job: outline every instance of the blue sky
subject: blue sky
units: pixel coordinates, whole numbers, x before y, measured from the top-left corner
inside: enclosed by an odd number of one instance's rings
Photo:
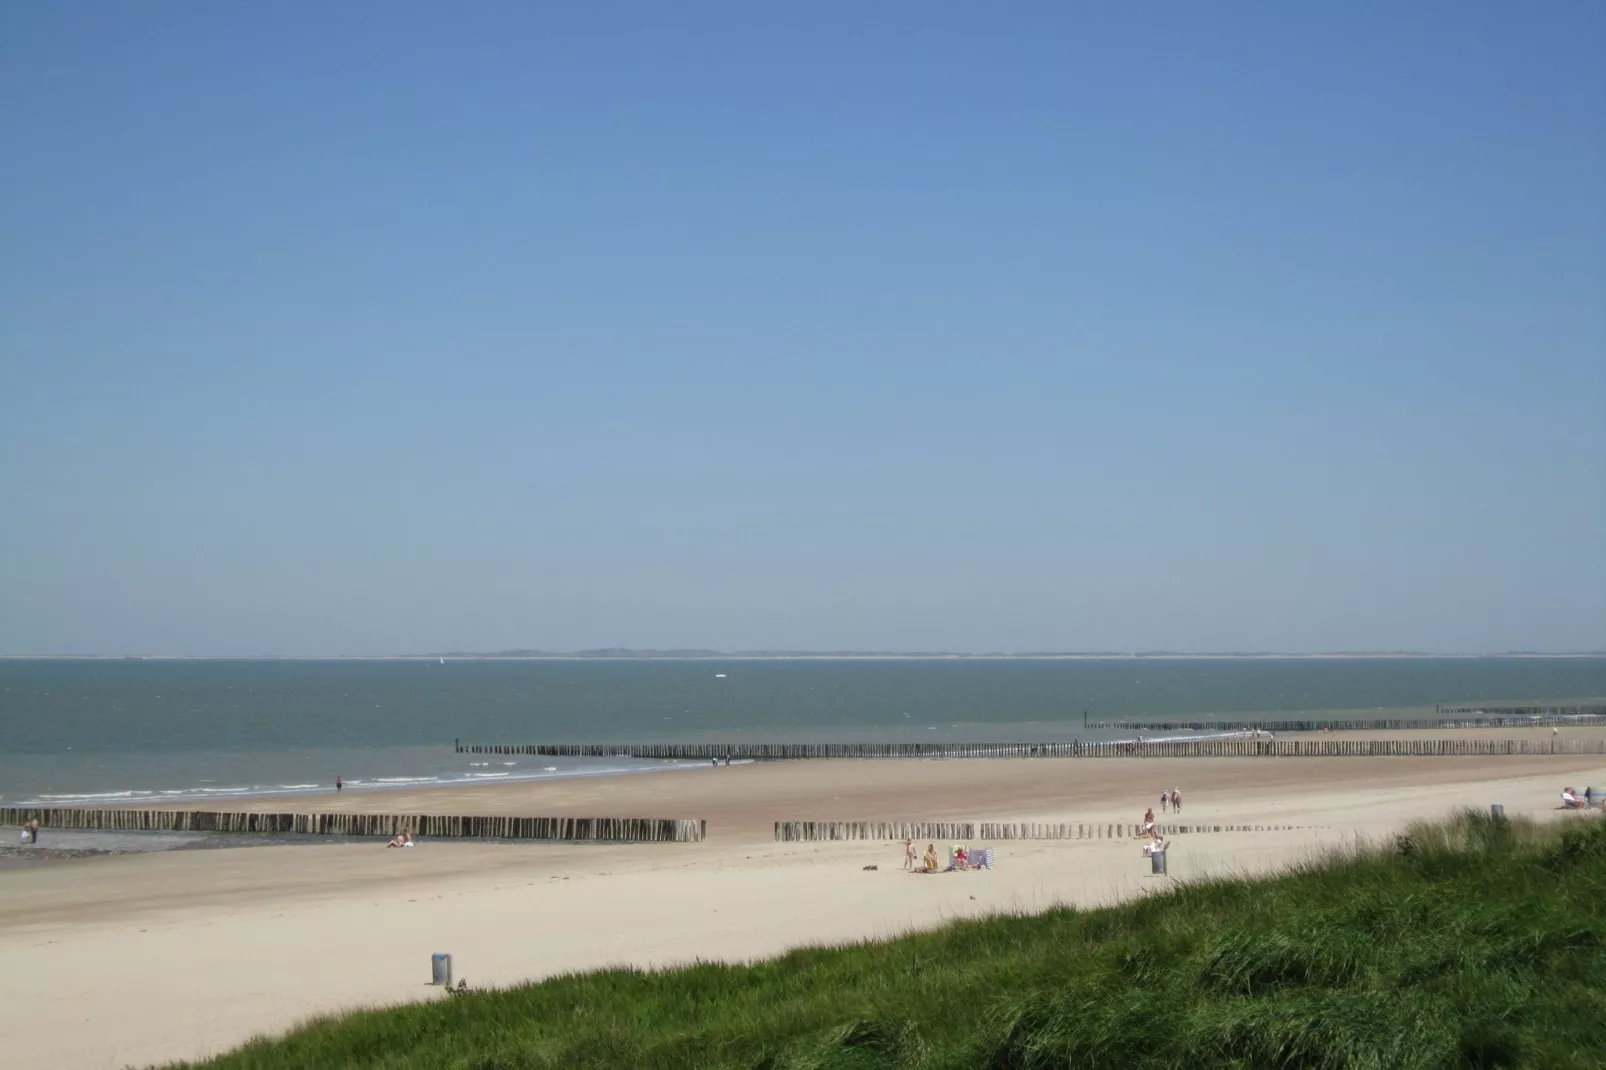
[[[1144,5],[555,5],[10,5],[0,21],[0,651],[308,654],[620,645],[822,649],[1571,650],[1606,646],[1606,5],[1542,4]]]

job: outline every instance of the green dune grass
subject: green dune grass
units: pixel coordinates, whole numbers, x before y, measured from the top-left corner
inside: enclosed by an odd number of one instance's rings
[[[1386,850],[1337,855],[1275,878],[1188,884],[1114,908],[966,921],[888,942],[803,950],[753,966],[702,964],[662,972],[606,971],[315,1022],[277,1040],[258,1040],[201,1066],[238,1070],[301,1067],[493,1070],[557,1067],[797,1068],[1270,1068],[1606,1067],[1606,821],[1584,818],[1544,828],[1467,814],[1448,824],[1413,828]]]

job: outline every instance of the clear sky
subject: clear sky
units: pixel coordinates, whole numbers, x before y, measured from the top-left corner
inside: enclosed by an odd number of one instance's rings
[[[1606,649],[1606,3],[1512,3],[568,4],[22,4],[0,11],[0,652],[312,654],[606,646],[1012,650]]]

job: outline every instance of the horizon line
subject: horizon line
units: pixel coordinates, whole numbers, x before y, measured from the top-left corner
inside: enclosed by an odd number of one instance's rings
[[[565,651],[525,649],[376,654],[198,654],[61,652],[57,653],[0,653],[0,660],[154,660],[255,661],[412,660],[433,659],[482,660],[708,660],[719,659],[780,660],[814,659],[1003,660],[1251,659],[1256,658],[1315,659],[1417,658],[1424,659],[1525,658],[1606,658],[1606,650],[1539,651],[1535,650],[1436,652],[1409,650],[1247,651],[1113,650],[1064,651],[926,651],[761,649],[726,651],[703,648],[642,648],[608,647]]]

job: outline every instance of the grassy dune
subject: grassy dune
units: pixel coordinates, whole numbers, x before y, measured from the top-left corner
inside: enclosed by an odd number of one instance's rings
[[[258,1041],[203,1065],[216,1068],[342,1067],[489,1070],[556,1067],[815,1068],[908,1067],[1307,1068],[1606,1067],[1606,820],[1584,819],[1545,829],[1467,814],[1448,825],[1415,828],[1386,850],[1329,859],[1272,880],[1205,882],[1109,909],[968,921],[886,943],[801,951],[751,967],[702,964],[666,972],[609,971],[317,1022],[278,1040]]]

